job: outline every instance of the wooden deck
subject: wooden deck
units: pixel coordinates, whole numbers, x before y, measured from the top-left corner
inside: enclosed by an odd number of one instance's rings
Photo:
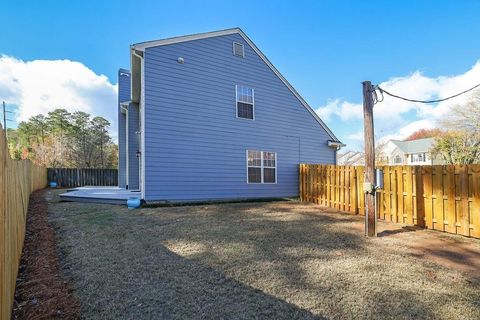
[[[126,201],[131,197],[136,197],[140,198],[141,194],[139,190],[128,190],[123,188],[115,187],[80,187],[71,189],[64,193],[60,195],[62,201],[88,202],[99,203],[126,205]]]

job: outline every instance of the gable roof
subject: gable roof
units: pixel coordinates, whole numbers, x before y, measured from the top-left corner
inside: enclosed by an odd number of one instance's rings
[[[425,139],[420,139],[408,141],[393,140],[389,140],[394,144],[403,152],[407,154],[418,153],[429,152],[434,142],[434,138],[423,138]]]
[[[214,37],[235,34],[239,34],[257,54],[277,76],[316,120],[325,130],[330,137],[336,142],[340,142],[339,140],[328,127],[308,104],[293,87],[273,65],[251,40],[248,37],[240,28],[233,28],[216,31],[169,38],[158,40],[136,43],[131,46],[132,50],[144,51],[148,48],[177,43]]]
[[[337,164],[340,165],[364,165],[365,161],[365,156],[364,152],[356,151],[347,151],[347,152],[340,154],[340,152],[337,156]]]

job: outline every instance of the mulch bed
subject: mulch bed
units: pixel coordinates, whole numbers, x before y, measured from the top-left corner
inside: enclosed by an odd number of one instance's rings
[[[71,285],[61,276],[56,248],[54,229],[48,224],[47,213],[47,203],[44,196],[44,190],[33,193],[30,197],[27,219],[26,236],[17,279],[12,319],[79,319],[80,302],[73,294]]]

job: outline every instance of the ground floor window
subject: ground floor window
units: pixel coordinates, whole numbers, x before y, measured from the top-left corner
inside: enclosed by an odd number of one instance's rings
[[[276,152],[261,151],[247,150],[247,183],[276,183],[276,178],[277,174],[276,165],[277,162],[276,157]]]
[[[424,162],[426,161],[426,157],[425,153],[418,153],[416,154],[411,154],[411,162]]]

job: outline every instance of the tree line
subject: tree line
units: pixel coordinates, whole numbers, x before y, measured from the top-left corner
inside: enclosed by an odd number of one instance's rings
[[[50,167],[100,168],[118,168],[118,147],[113,141],[108,131],[110,124],[105,118],[98,116],[93,117],[88,113],[79,111],[71,113],[61,108],[48,113],[48,115],[39,115],[32,117],[27,121],[20,122],[17,129],[8,129],[8,143],[11,156],[15,159],[29,159],[39,165]]]

